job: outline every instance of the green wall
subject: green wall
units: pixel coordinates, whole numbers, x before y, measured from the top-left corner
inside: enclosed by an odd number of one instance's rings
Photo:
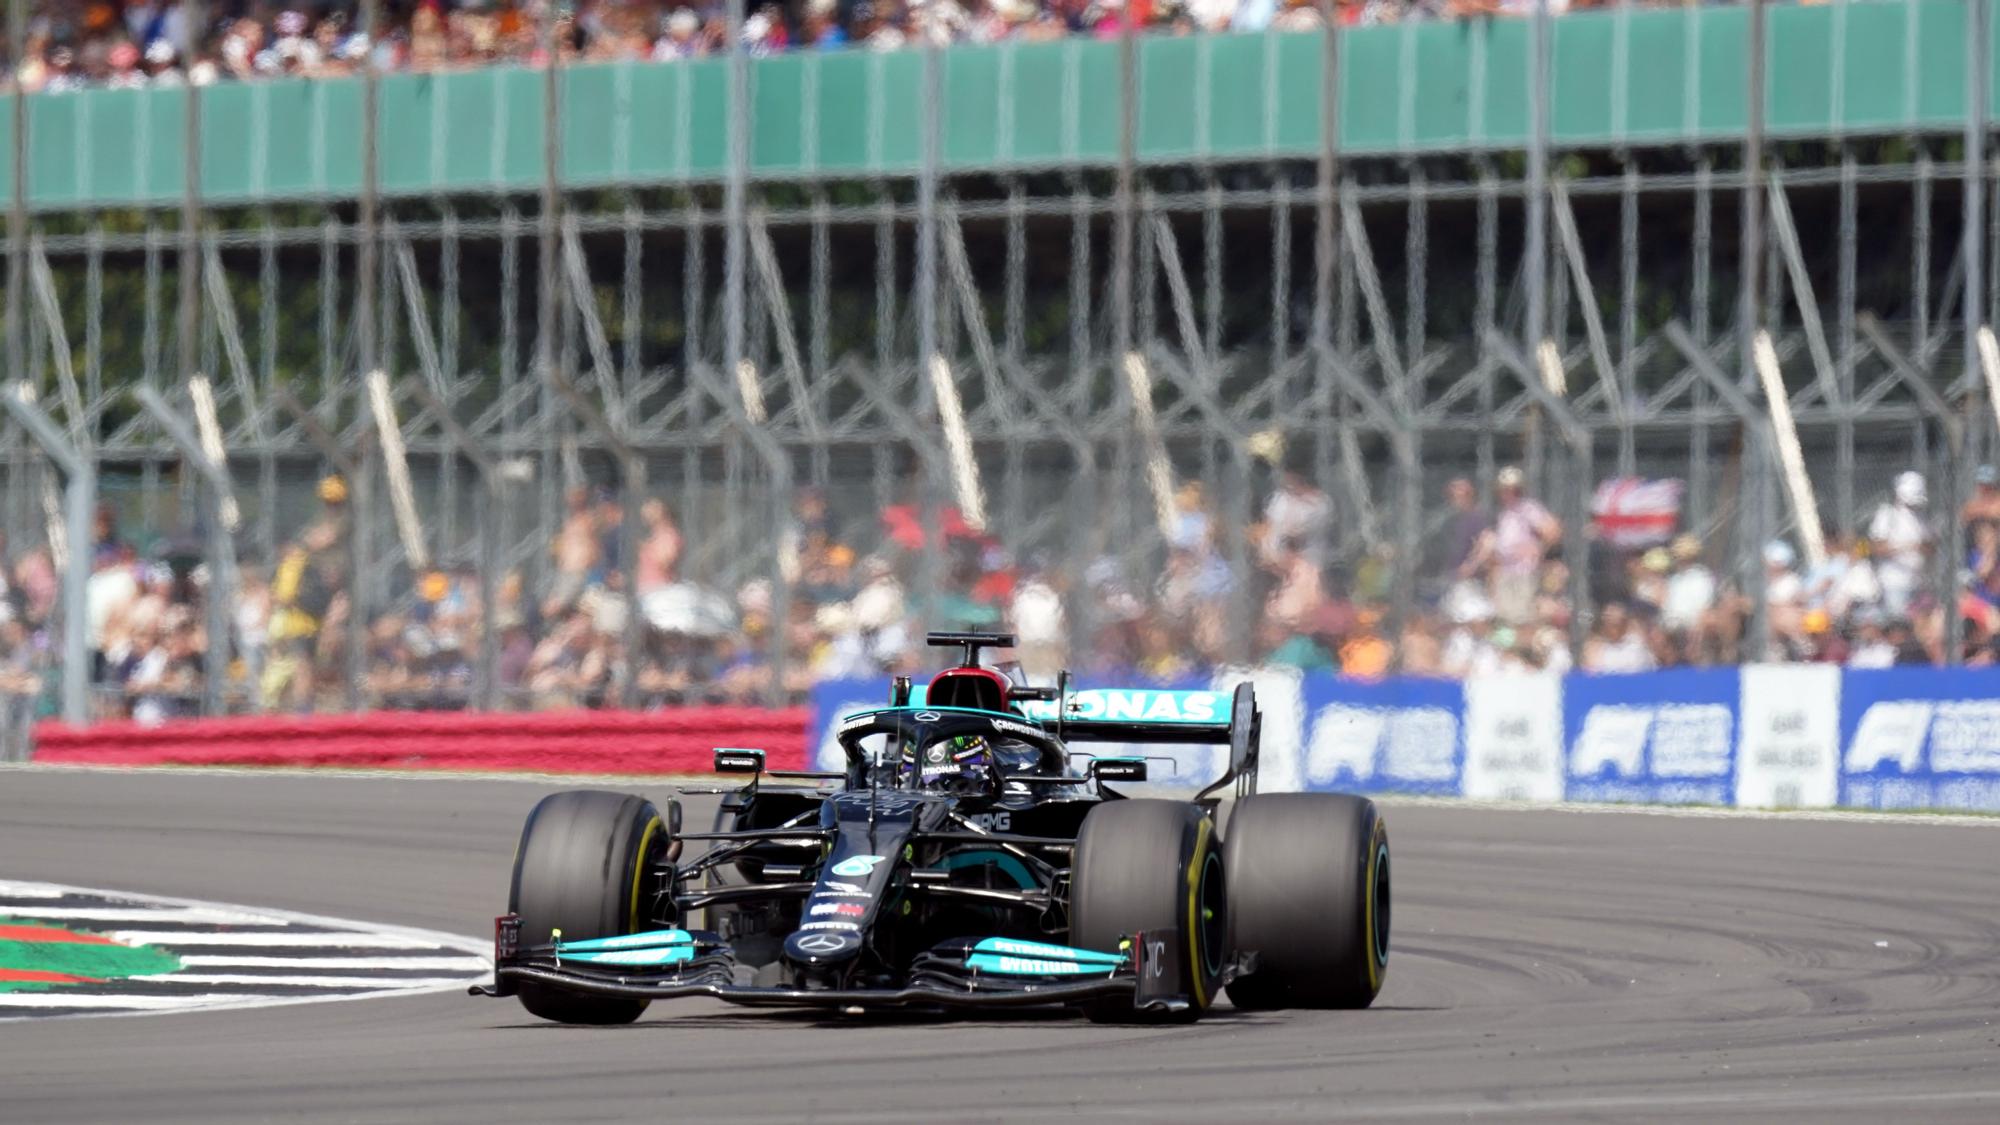
[[[1769,10],[1766,123],[1774,136],[1955,132],[1965,114],[1964,0],[1858,0]],[[1569,148],[1729,140],[1747,123],[1747,9],[1694,7],[1577,13],[1554,21],[1552,141]],[[1355,29],[1342,38],[1339,147],[1356,155],[1522,147],[1529,131],[1528,24],[1517,19]],[[1321,37],[1271,34],[1141,40],[1137,152],[1143,162],[1178,163],[1311,156],[1320,136]],[[1045,168],[1113,163],[1118,152],[1118,45],[1082,39],[1056,43],[954,48],[943,55],[943,164],[950,170]],[[752,65],[752,175],[766,180],[912,173],[920,160],[922,54],[849,51],[762,59]],[[563,74],[563,180],[574,186],[719,180],[726,166],[727,63],[580,65]],[[539,186],[543,139],[540,74],[504,68],[444,74],[391,76],[382,82],[382,188],[396,195],[531,191]],[[212,201],[239,202],[353,196],[360,182],[359,84],[344,80],[231,84],[203,90],[202,190]],[[183,91],[97,91],[32,97],[29,158],[31,202],[42,211],[172,202],[181,193]],[[0,169],[12,160],[11,111],[0,115]]]

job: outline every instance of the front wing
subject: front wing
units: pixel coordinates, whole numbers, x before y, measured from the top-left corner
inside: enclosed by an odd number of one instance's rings
[[[554,941],[530,947],[519,944],[519,916],[506,914],[496,920],[495,981],[469,989],[473,995],[509,996],[525,983],[585,994],[652,1000],[706,997],[744,1006],[852,1008],[904,1007],[1009,1008],[1065,1005],[1128,996],[1137,1012],[1183,1012],[1192,1002],[1179,992],[1178,933],[1133,934],[1125,953],[1114,955],[999,939],[950,941],[916,958],[904,987],[827,989],[752,986],[735,983],[737,963],[727,943],[712,933],[674,930],[587,942]]]

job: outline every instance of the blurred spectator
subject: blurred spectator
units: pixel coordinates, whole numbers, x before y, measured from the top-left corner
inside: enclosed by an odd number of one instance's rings
[[[1927,501],[1926,481],[1920,473],[1906,470],[1895,478],[1893,498],[1878,507],[1870,522],[1868,532],[1884,606],[1892,614],[1904,614],[1921,579],[1932,544],[1932,537],[1923,514]]]
[[[1990,464],[1982,464],[1974,471],[1974,493],[1965,503],[1961,512],[1961,521],[1968,525],[1984,522],[2000,524],[2000,470]]]
[[[91,0],[78,3],[42,3],[31,18],[17,82],[29,91],[66,92],[94,86],[133,87],[352,75],[365,61],[384,71],[432,72],[501,63],[545,64],[542,14],[554,10],[557,51],[564,63],[697,58],[724,51],[727,31],[720,5],[670,0],[382,0],[380,27],[364,30],[361,0],[208,0],[201,26],[190,28],[180,0]],[[1326,23],[1318,0],[855,0],[797,0],[751,5],[741,31],[746,52],[755,57],[796,49],[889,51],[924,43],[1044,42],[1073,34],[1113,39],[1129,24],[1139,34],[1187,35],[1205,32],[1315,32]],[[1367,27],[1434,19],[1529,15],[1529,0],[1341,0],[1333,8],[1338,25]]]
[[[1020,665],[1030,677],[1038,681],[1051,680],[1066,664],[1067,625],[1059,579],[1049,574],[1043,566],[1033,565],[1015,587],[1007,616],[1018,642],[1017,652]]]
[[[1493,674],[1500,671],[1500,653],[1493,639],[1494,607],[1488,598],[1471,587],[1461,586],[1455,593],[1447,610],[1455,627],[1445,643],[1440,665],[1446,676],[1460,679]]]
[[[1593,673],[1632,673],[1652,670],[1658,665],[1651,644],[1642,629],[1635,624],[1627,605],[1614,602],[1601,607],[1597,622],[1583,648],[1581,666],[1583,671]]]
[[[1273,622],[1287,629],[1297,629],[1316,616],[1325,601],[1320,569],[1307,555],[1299,541],[1288,538],[1280,542],[1272,553],[1268,566],[1276,584],[1266,603],[1266,614]]]
[[[1363,609],[1356,614],[1354,628],[1340,649],[1340,669],[1343,675],[1365,679],[1377,679],[1389,674],[1395,658],[1393,647],[1379,632],[1381,612],[1371,609]]]
[[[568,489],[565,497],[566,513],[560,530],[550,547],[554,568],[541,609],[542,616],[547,619],[561,618],[578,604],[602,560],[602,545],[598,535],[597,510],[592,504],[590,491],[581,485]]]
[[[1671,634],[1687,634],[1697,629],[1715,604],[1717,589],[1716,577],[1701,560],[1701,544],[1694,535],[1682,534],[1674,539],[1669,549],[1670,567],[1663,600],[1660,605],[1660,625]]]
[[[1525,474],[1516,466],[1502,468],[1496,479],[1499,503],[1494,525],[1482,554],[1482,561],[1490,557],[1493,566],[1492,597],[1496,615],[1508,624],[1524,625],[1533,620],[1537,577],[1549,549],[1561,540],[1561,524],[1543,505],[1525,495]]]
[[[259,688],[266,710],[288,705],[296,709],[310,709],[315,688],[315,666],[324,661],[326,642],[332,642],[339,617],[345,614],[347,503],[348,495],[345,479],[336,475],[323,478],[316,491],[323,506],[317,519],[284,551],[269,588],[273,609],[267,632],[269,650]]]
[[[1469,478],[1457,477],[1446,485],[1445,497],[1448,508],[1446,520],[1433,541],[1429,572],[1435,579],[1440,592],[1455,582],[1475,579],[1485,555],[1484,542],[1491,529],[1492,521],[1479,502],[1473,482]]]
[[[1260,549],[1266,558],[1275,558],[1289,542],[1302,550],[1317,564],[1321,561],[1331,529],[1332,507],[1330,498],[1297,469],[1287,468],[1281,471],[1278,485],[1263,509],[1263,532]]]
[[[641,507],[641,518],[645,528],[639,550],[634,590],[640,598],[673,582],[682,549],[681,535],[665,503],[658,499],[649,499]]]

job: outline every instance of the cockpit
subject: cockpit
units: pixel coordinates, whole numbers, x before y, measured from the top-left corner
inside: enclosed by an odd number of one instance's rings
[[[1010,789],[1007,778],[1018,776],[1062,776],[1068,764],[1058,742],[1036,724],[986,711],[926,704],[852,715],[837,733],[851,765],[863,779],[871,776],[883,787],[997,796]]]

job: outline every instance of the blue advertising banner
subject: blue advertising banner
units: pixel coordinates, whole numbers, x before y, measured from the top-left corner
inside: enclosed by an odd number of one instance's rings
[[[1676,669],[1640,675],[1523,675],[1460,683],[1422,679],[1358,680],[1272,668],[1218,670],[1212,681],[1154,685],[1155,691],[1092,683],[1104,708],[1204,707],[1223,697],[1168,696],[1165,692],[1226,691],[1242,678],[1255,681],[1264,718],[1263,789],[1406,793],[1491,799],[1713,804],[1752,807],[1958,808],[2000,811],[2000,669],[1911,668],[1848,670],[1826,665],[1760,665],[1737,669]],[[842,716],[887,705],[891,683],[886,679],[822,683],[814,689],[811,742],[819,768],[840,768],[843,758],[830,733]],[[1207,783],[1226,765],[1226,747],[1078,743],[1077,753],[1139,753],[1155,758],[1154,781],[1182,792]]]
[[[1165,723],[1227,721],[1229,696],[1212,694],[1206,682],[1192,681],[1143,687],[1078,685],[1070,698],[1080,717],[1151,721]],[[833,735],[841,718],[889,706],[892,687],[889,677],[877,679],[828,681],[815,685],[812,694],[812,726],[808,735],[809,756],[818,769],[835,770],[845,768],[845,756]],[[1227,746],[1140,745],[1071,741],[1069,747],[1080,769],[1083,756],[1143,756],[1153,761],[1153,781],[1183,787],[1206,785],[1227,768]],[[1053,705],[1029,705],[1027,713],[1052,712]],[[919,683],[916,695],[920,700],[923,685]]]
[[[1465,759],[1464,688],[1457,682],[1409,677],[1367,682],[1314,673],[1303,678],[1302,691],[1306,714],[1305,757],[1299,788],[1310,791],[1387,792],[1458,796]]]
[[[2000,668],[1893,668],[1845,672],[1839,699],[1841,745],[1840,802],[1843,806],[1884,809],[1923,808],[2000,809]]]
[[[1740,686],[1736,669],[1674,669],[1653,673],[1629,675],[1568,675],[1563,682],[1563,725],[1567,755],[1565,799],[1610,802],[1730,804],[1733,796],[1735,743]]]
[[[824,681],[815,685],[811,694],[812,725],[808,737],[808,756],[815,770],[840,770],[846,767],[845,757],[833,735],[840,720],[848,715],[889,706],[892,687],[891,679],[885,676],[878,679]]]

